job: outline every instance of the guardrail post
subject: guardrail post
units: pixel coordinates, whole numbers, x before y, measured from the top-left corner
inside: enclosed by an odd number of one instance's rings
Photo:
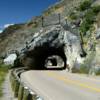
[[[14,97],[18,97],[19,86],[20,84],[18,80],[16,78],[15,82],[14,93]]]
[[[23,98],[24,88],[20,82],[20,84],[18,94],[18,100],[22,100]]]
[[[28,87],[24,87],[23,99],[22,100],[31,100],[29,99],[28,99],[29,91],[28,92]]]
[[[15,80],[15,75],[14,77],[12,70],[10,76],[11,87],[14,92]]]
[[[18,72],[17,74],[15,73],[13,72],[15,71],[11,71],[10,78],[11,85],[12,89],[14,92],[14,97],[18,97],[18,100],[41,100],[39,99],[43,100],[41,98],[37,96],[37,94],[27,87],[23,87],[26,86],[25,84],[21,82],[18,76]]]
[[[37,95],[35,93],[31,92],[30,93],[31,97],[32,95],[32,99],[30,100],[37,100],[36,97],[37,99]]]
[[[12,85],[13,92],[15,90],[16,80],[15,76],[13,76]]]

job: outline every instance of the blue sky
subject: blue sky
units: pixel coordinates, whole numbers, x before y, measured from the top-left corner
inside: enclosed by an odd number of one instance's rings
[[[32,18],[34,16],[40,15],[41,13],[42,12],[49,6],[53,4],[58,1],[60,0],[0,0],[0,29],[1,31],[4,27],[5,26],[6,26],[10,24],[19,23],[25,22]]]

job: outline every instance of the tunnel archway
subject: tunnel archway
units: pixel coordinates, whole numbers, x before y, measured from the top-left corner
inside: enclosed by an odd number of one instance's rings
[[[64,67],[64,61],[62,57],[57,55],[51,55],[53,56],[49,56],[45,61],[45,64],[44,65],[46,69],[54,69],[52,70],[56,69],[60,69]]]
[[[25,54],[24,61],[23,65],[26,66],[27,66],[31,69],[35,69],[39,70],[43,69],[42,70],[46,69],[47,71],[47,69],[51,70],[49,69],[54,70],[61,70],[66,69],[66,60],[67,60],[65,55],[63,46],[57,47],[53,47],[52,45],[52,47],[46,44],[46,45],[36,47],[32,50],[33,49],[28,50]],[[49,68],[45,67],[45,62],[48,58],[49,57],[54,55],[59,56],[62,60],[64,64],[62,64],[64,65],[58,68],[54,67],[56,68]],[[56,59],[55,60],[56,62]]]

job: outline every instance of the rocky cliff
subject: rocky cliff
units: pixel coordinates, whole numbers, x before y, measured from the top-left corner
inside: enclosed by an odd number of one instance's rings
[[[29,44],[33,43],[32,46],[33,48],[35,45],[39,45],[39,43],[37,42],[41,41],[45,42],[46,41],[50,41],[51,45],[57,46],[60,43],[64,43],[64,53],[66,54],[67,62],[71,69],[72,66],[80,66],[80,63],[86,63],[86,65],[82,65],[82,66],[86,66],[87,65],[91,67],[89,64],[91,63],[94,67],[94,65],[98,67],[100,64],[99,57],[100,59],[100,28],[100,20],[99,22],[100,16],[100,5],[98,5],[100,2],[99,0],[62,0],[54,5],[53,5],[43,12],[43,15],[35,17],[29,21],[23,24],[21,24],[13,25],[5,29],[1,35],[0,33],[0,56],[3,56],[8,53],[14,50],[18,50],[19,52],[25,47],[27,43]],[[59,26],[64,27],[60,29],[60,31],[58,37],[52,40],[51,36],[52,37],[54,32],[51,32],[49,31],[54,30],[56,25],[61,25]],[[80,55],[80,53],[82,50],[87,53],[87,56],[84,58],[83,59]],[[92,57],[89,55],[93,55],[92,58],[94,59],[89,59]]]

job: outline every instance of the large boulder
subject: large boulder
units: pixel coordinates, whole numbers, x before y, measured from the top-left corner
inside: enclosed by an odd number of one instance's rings
[[[17,56],[16,54],[12,54],[8,55],[4,60],[4,63],[7,65],[13,65],[14,64],[14,60],[18,57]]]

